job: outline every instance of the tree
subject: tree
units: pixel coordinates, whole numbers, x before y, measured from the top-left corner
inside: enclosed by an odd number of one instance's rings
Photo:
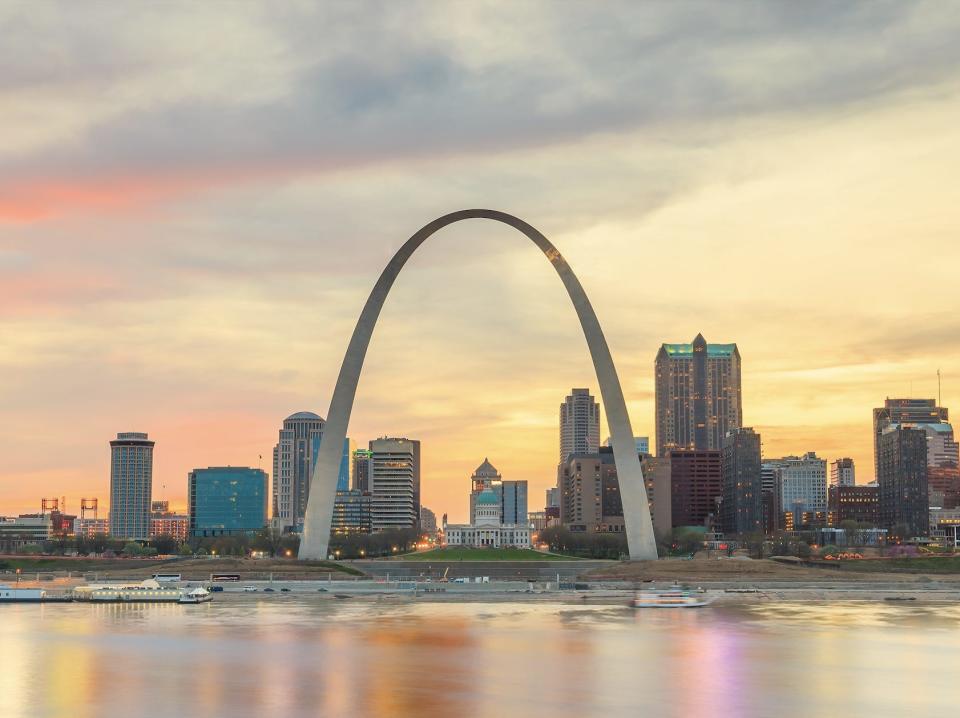
[[[136,542],[132,541],[124,544],[122,551],[122,555],[129,557],[133,557],[142,555],[144,549]]]
[[[150,546],[154,548],[158,554],[165,555],[177,553],[178,543],[174,537],[169,535],[157,535],[150,539]]]

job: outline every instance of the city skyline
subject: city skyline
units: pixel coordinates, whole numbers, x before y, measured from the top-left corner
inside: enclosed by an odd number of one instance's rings
[[[960,405],[955,272],[960,252],[949,231],[960,219],[947,170],[960,155],[954,120],[960,107],[952,26],[933,5],[912,4],[828,18],[815,10],[612,7],[603,17],[573,8],[561,18],[531,7],[525,21],[549,29],[535,55],[508,12],[497,8],[410,10],[424,28],[420,37],[398,37],[390,28],[412,22],[393,7],[373,19],[346,11],[334,21],[270,16],[241,7],[226,21],[208,8],[189,21],[172,11],[143,19],[98,6],[68,44],[97,62],[69,66],[49,60],[65,42],[55,15],[33,10],[27,33],[10,32],[8,67],[23,69],[3,92],[0,250],[0,512],[35,511],[39,495],[107,498],[109,467],[103,441],[121,431],[146,431],[157,441],[153,493],[184,507],[186,475],[195,466],[230,464],[268,469],[279,420],[305,409],[324,417],[351,326],[384,260],[427,218],[461,206],[484,205],[514,211],[544,231],[570,260],[601,317],[637,435],[654,436],[652,363],[659,345],[697,335],[736,342],[743,357],[744,422],[762,434],[767,457],[806,453],[855,459],[860,484],[873,478],[871,409],[888,397],[938,398],[936,370],[943,370],[943,406]],[[498,227],[460,227],[413,259],[387,303],[371,349],[351,424],[351,436],[409,435],[424,441],[424,504],[457,510],[455,482],[485,453],[539,494],[556,476],[556,401],[571,387],[596,386],[582,338],[562,291],[536,251]],[[365,27],[364,58],[336,43],[305,43],[296,28],[308,23],[340,32]],[[881,33],[899,50],[888,55],[851,51]],[[207,21],[228,37],[222,56],[205,54]],[[160,49],[141,37],[146,26],[169,39]],[[582,42],[587,21],[608,29]],[[707,62],[699,52],[715,43],[724,49]],[[676,32],[694,22],[708,38]],[[315,70],[348,80],[317,83]],[[779,44],[791,31],[803,33],[802,42]]]

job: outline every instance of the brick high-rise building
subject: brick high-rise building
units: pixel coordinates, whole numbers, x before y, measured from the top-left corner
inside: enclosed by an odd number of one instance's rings
[[[710,518],[716,519],[723,492],[723,472],[721,451],[670,450],[671,499],[672,526],[705,526]]]
[[[665,456],[670,449],[688,449],[700,451],[720,451],[726,432],[742,426],[741,358],[736,344],[708,344],[700,333],[690,344],[662,344],[655,361],[656,417],[656,438],[657,456]]]
[[[879,506],[879,490],[876,485],[830,485],[828,492],[828,501],[830,522],[832,526],[837,527],[845,521],[851,520],[876,527],[880,521]]]
[[[558,470],[558,481],[560,492],[560,522],[572,532],[619,533],[624,531],[623,512],[615,463],[611,449],[604,447],[599,452],[590,454],[571,454],[566,461],[561,463]]]

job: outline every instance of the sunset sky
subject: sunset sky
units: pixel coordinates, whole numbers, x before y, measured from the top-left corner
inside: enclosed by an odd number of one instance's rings
[[[737,342],[743,359],[744,421],[762,433],[765,457],[816,450],[823,458],[855,457],[859,483],[872,480],[871,409],[888,396],[935,397],[941,368],[944,405],[960,412],[960,181],[960,16],[955,5],[935,2],[805,3],[326,3],[88,3],[0,3],[0,515],[38,509],[43,496],[66,496],[69,511],[84,497],[109,498],[109,441],[119,431],[146,431],[156,440],[154,494],[184,508],[187,471],[200,465],[263,465],[267,470],[283,417],[304,409],[324,416],[353,324],[383,265],[408,236],[437,215],[472,206],[514,213],[543,231],[567,258],[594,303],[619,371],[636,433],[653,437],[653,361],[661,342],[686,342],[701,331],[710,342]],[[574,385],[598,391],[583,336],[562,285],[542,255],[516,231],[480,221],[445,229],[415,255],[393,289],[368,354],[349,433],[361,445],[381,434],[422,439],[425,505],[456,520],[467,518],[469,474],[487,455],[507,479],[528,479],[534,511],[556,476],[559,404]]]

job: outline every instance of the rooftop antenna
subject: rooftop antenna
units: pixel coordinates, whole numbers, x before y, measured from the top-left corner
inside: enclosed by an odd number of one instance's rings
[[[937,403],[938,407],[943,405],[942,404],[941,381],[941,372],[939,368],[937,369],[938,389],[938,401]]]

